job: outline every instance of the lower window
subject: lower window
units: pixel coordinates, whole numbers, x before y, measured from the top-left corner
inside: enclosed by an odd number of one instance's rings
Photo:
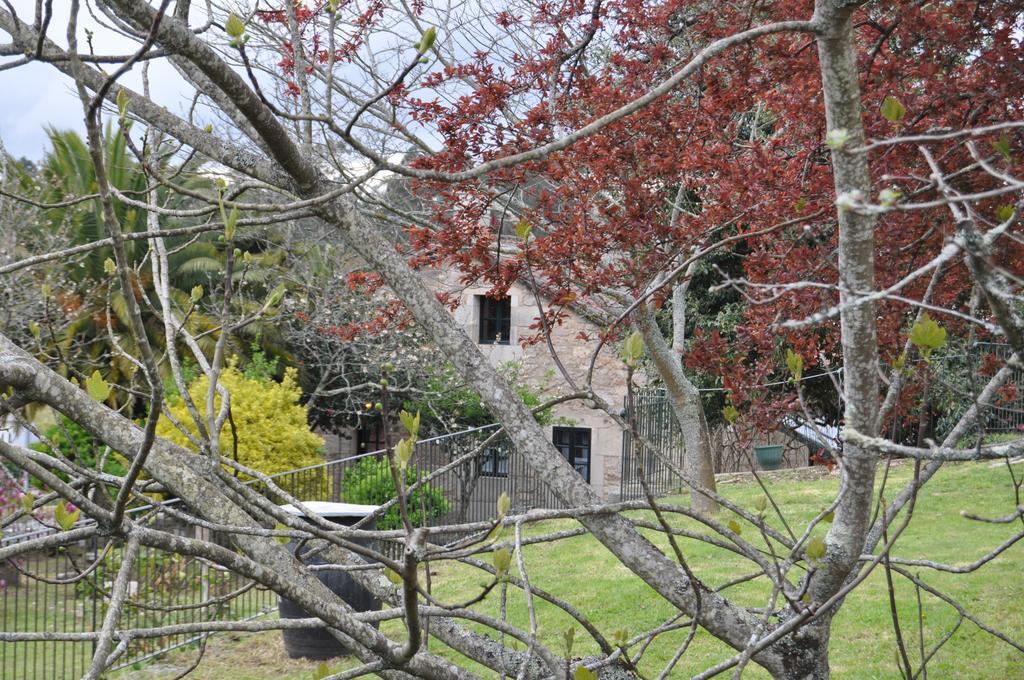
[[[501,477],[508,477],[508,472],[509,454],[506,446],[491,446],[484,451],[480,458],[480,476]]]
[[[553,427],[553,442],[555,446],[583,478],[586,482],[590,483],[591,447],[591,428]]]

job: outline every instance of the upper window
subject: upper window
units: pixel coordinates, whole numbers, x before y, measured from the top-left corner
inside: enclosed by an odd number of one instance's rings
[[[495,299],[487,296],[477,296],[479,309],[479,344],[510,344],[511,338],[511,299],[507,296],[499,299]]]

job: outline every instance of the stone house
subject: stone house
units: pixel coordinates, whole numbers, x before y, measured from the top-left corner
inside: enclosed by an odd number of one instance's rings
[[[509,361],[520,364],[522,381],[539,391],[544,399],[571,392],[571,388],[559,373],[546,342],[522,347],[521,340],[537,332],[530,327],[539,314],[535,294],[525,286],[514,284],[503,299],[488,297],[488,287],[443,287],[446,291],[458,295],[460,303],[454,314],[456,320],[496,367]],[[546,427],[549,438],[581,475],[604,499],[618,495],[621,476],[622,431],[608,415],[576,400],[554,406],[555,424]],[[570,313],[567,319],[552,329],[551,344],[567,372],[580,384],[585,379],[597,341],[598,327],[577,314]],[[614,347],[605,346],[594,367],[593,386],[596,393],[616,407],[623,406],[626,395],[627,372]],[[581,333],[590,337],[582,340]]]
[[[546,399],[565,394],[572,390],[558,371],[545,342],[523,347],[520,340],[535,333],[530,327],[537,315],[536,297],[526,286],[514,284],[503,299],[488,297],[489,287],[458,285],[456,271],[424,273],[437,292],[445,292],[458,299],[459,305],[453,314],[456,320],[496,367],[513,361],[520,366],[519,379]],[[621,474],[622,432],[609,416],[578,401],[572,401],[553,407],[554,424],[546,426],[548,437],[604,499],[619,494]],[[597,326],[576,314],[571,315],[552,331],[551,342],[562,364],[574,379],[582,381],[589,367],[591,354],[596,346]],[[622,408],[626,394],[626,370],[614,347],[605,346],[595,366],[593,384],[596,392],[614,406]],[[368,428],[334,434],[323,433],[328,459],[338,459],[382,448],[382,433]],[[507,459],[484,461],[483,476],[507,476]],[[581,332],[592,337],[588,340],[580,339]]]

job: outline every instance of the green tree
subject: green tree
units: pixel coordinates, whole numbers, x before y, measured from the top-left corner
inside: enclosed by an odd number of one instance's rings
[[[220,382],[231,394],[231,417],[220,435],[220,450],[224,456],[233,458],[242,464],[268,474],[273,474],[320,463],[323,440],[309,429],[307,422],[307,409],[299,403],[301,391],[296,382],[294,369],[286,370],[282,382],[276,382],[263,376],[247,377],[233,362],[220,376]],[[165,416],[158,422],[157,435],[189,448],[195,448],[190,439]],[[171,395],[168,407],[174,418],[196,436],[196,427],[184,401],[179,395]],[[209,382],[207,376],[200,376],[189,385],[189,394],[196,404],[205,405]],[[219,396],[214,410],[221,408]]]
[[[116,284],[108,270],[114,254],[108,246],[56,263],[63,271],[63,285],[51,292],[55,316],[63,317],[52,326],[52,333],[43,339],[46,352],[60,361],[66,372],[88,374],[98,367],[110,383],[130,384],[136,366],[115,349],[115,345],[136,356],[137,349],[128,328],[125,294]],[[81,245],[107,237],[96,192],[95,170],[84,140],[75,132],[50,129],[48,133],[52,148],[40,166],[38,191],[42,200],[57,206],[47,210],[40,228],[61,235],[67,245]],[[201,284],[207,287],[223,269],[223,259],[213,236],[205,235],[189,241],[182,237],[167,239],[172,299],[187,310],[191,288]],[[141,201],[146,200],[147,181],[142,167],[132,158],[123,135],[107,131],[105,155],[111,185],[125,195]],[[142,300],[154,300],[151,270],[146,259],[149,252],[148,240],[129,240],[125,247],[133,269],[134,294],[140,303],[150,339],[158,348],[164,344],[162,323]],[[148,213],[115,199],[114,211],[124,233],[147,231]],[[187,168],[174,168],[165,158],[159,171],[182,175],[177,181],[196,190],[211,183]],[[189,331],[198,332],[214,327],[214,321],[201,313],[193,313],[188,320]],[[165,190],[157,189],[157,200],[167,205]],[[165,229],[184,225],[162,218]],[[183,199],[175,198],[171,207],[184,207]],[[64,206],[67,201],[84,198],[88,199]],[[121,401],[117,390],[110,399]],[[210,344],[214,336],[207,336],[204,342]]]

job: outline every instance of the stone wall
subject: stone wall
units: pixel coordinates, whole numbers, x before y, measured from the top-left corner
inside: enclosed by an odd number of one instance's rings
[[[523,348],[520,341],[535,334],[537,330],[530,328],[538,314],[536,297],[523,286],[513,285],[509,292],[511,307],[511,336],[509,344],[479,345],[495,367],[507,362],[518,362],[522,367],[522,379],[547,399],[573,391],[571,386],[558,371],[547,344],[542,342]],[[553,411],[558,423],[591,430],[591,484],[604,498],[618,493],[621,475],[622,432],[608,415],[577,401],[558,405]],[[551,340],[555,351],[569,375],[580,384],[585,380],[592,354],[597,345],[595,326],[577,315],[571,315],[553,329]],[[623,406],[626,391],[626,370],[613,347],[605,346],[594,366],[593,389],[616,408]],[[452,275],[438,277],[438,287],[459,295],[460,305],[454,313],[455,318],[471,338],[478,339],[480,305],[478,297],[486,294],[490,288],[473,286],[458,288]],[[592,336],[589,340],[582,339],[581,334]]]

